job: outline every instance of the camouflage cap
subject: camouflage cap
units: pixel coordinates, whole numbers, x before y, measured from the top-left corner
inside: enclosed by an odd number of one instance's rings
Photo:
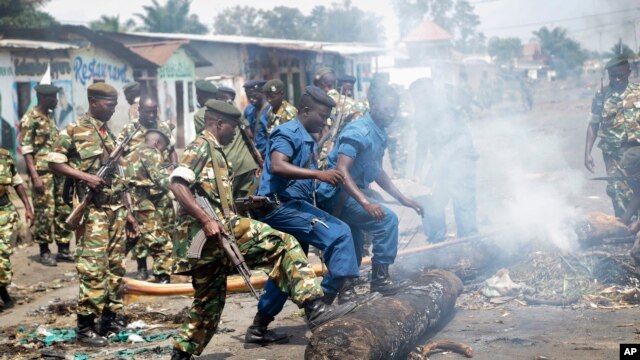
[[[117,91],[114,87],[103,82],[99,82],[90,85],[87,90],[88,97],[92,98],[101,99],[117,99],[118,95]]]
[[[285,84],[280,80],[278,79],[272,79],[265,83],[263,87],[263,91],[266,93],[276,93],[284,91]]]
[[[161,135],[165,141],[167,145],[170,145],[171,144],[170,135],[166,133],[160,129],[149,129],[145,132],[145,136],[150,134],[152,133],[156,133]]]
[[[610,59],[605,65],[605,69],[609,69],[616,66],[627,65],[629,64],[627,56],[623,54],[619,54]]]
[[[315,74],[314,77],[315,80],[320,80],[320,78],[326,74],[330,73],[334,73],[334,71],[332,68],[328,67],[322,67],[318,69]]]
[[[53,95],[57,94],[60,90],[61,89],[57,87],[52,85],[46,84],[39,84],[34,88],[37,94],[46,95]]]
[[[215,95],[218,91],[217,87],[210,81],[206,80],[197,80],[195,83],[196,90],[198,91],[207,93]]]
[[[134,81],[134,82],[127,83],[127,84],[123,86],[123,92],[128,93],[126,92],[135,91],[139,91],[140,89],[140,83]]]
[[[347,84],[355,84],[356,80],[357,79],[353,76],[349,75],[342,75],[344,76],[340,76],[337,80],[338,85]]]
[[[206,101],[205,106],[207,111],[213,112],[231,120],[238,122],[240,121],[241,114],[235,105],[221,100],[209,99],[211,100]]]
[[[268,81],[262,80],[249,80],[243,84],[244,89],[262,90],[262,88],[266,83]]]
[[[315,86],[307,86],[305,89],[305,95],[309,96],[317,103],[325,105],[331,107],[336,107],[336,102],[321,89]]]

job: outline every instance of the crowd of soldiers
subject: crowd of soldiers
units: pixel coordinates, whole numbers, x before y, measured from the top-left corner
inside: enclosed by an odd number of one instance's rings
[[[124,329],[122,288],[126,256],[130,251],[138,264],[137,279],[148,279],[147,257],[153,257],[152,275],[157,283],[169,283],[171,274],[189,275],[196,294],[179,334],[171,359],[188,359],[201,353],[216,331],[225,302],[226,279],[235,267],[226,250],[230,235],[248,265],[270,267],[269,279],[259,299],[256,315],[244,338],[247,343],[265,344],[286,342],[289,335],[268,329],[289,298],[303,310],[311,329],[347,313],[368,300],[400,291],[407,283],[390,277],[389,266],[395,262],[398,246],[398,216],[368,191],[374,181],[393,198],[423,217],[423,205],[401,193],[381,165],[390,140],[386,131],[399,115],[400,96],[394,88],[383,82],[372,83],[365,100],[357,101],[352,98],[355,77],[338,78],[330,67],[317,70],[312,86],[306,86],[297,107],[285,100],[285,84],[279,80],[249,80],[243,85],[249,103],[242,113],[234,104],[235,90],[202,79],[195,83],[199,109],[194,116],[196,136],[178,160],[171,125],[158,119],[158,102],[135,82],[122,89],[129,105],[129,122],[117,137],[108,126],[117,105],[118,91],[107,83],[97,82],[87,88],[89,111],[59,132],[51,115],[59,89],[48,84],[36,86],[38,104],[20,120],[20,143],[33,189],[34,214],[10,153],[0,149],[1,209],[0,293],[6,309],[14,303],[6,290],[11,281],[9,234],[19,222],[17,211],[7,196],[7,185],[14,186],[25,208],[26,222],[35,222],[34,237],[40,248],[40,263],[54,267],[58,261],[74,261],[78,272],[77,341],[86,346],[106,346],[107,335]],[[476,153],[459,141],[441,158],[448,162],[453,158],[461,159],[453,169],[440,176],[441,195],[429,204],[432,213],[428,234],[435,242],[445,239],[444,207],[453,195],[463,233],[475,233],[475,184],[465,199],[454,198],[459,191],[445,190],[445,184],[454,180],[454,186],[468,187]],[[366,238],[372,245],[372,269],[370,293],[362,295],[355,291]],[[75,230],[77,248],[73,257],[69,248],[72,232],[65,225],[75,204],[86,204],[81,223]],[[311,246],[318,250],[327,272],[319,280],[306,258]],[[414,94],[440,90],[425,80],[412,84]],[[104,172],[118,149],[123,149],[116,171]],[[194,255],[193,241],[201,231],[208,239]],[[57,243],[57,253],[54,258],[48,244]],[[449,137],[459,139],[449,130]]]

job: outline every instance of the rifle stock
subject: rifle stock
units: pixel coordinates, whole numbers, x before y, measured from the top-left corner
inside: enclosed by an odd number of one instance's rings
[[[79,203],[79,205],[73,209],[72,213],[69,215],[65,221],[66,228],[70,230],[75,230],[78,228],[82,221],[85,210],[91,201],[93,197],[93,193],[89,192],[83,199],[83,201]]]
[[[240,125],[239,129],[244,142],[248,148],[250,153],[257,165],[261,168],[263,167],[263,161],[262,157],[260,153],[256,147],[253,141],[247,133],[247,129],[245,125]]]

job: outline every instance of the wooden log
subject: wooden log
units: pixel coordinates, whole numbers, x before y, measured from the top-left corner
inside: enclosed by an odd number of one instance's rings
[[[439,328],[452,315],[456,300],[463,288],[462,282],[453,273],[441,270],[433,270],[422,274],[404,291],[396,295],[376,299],[357,308],[350,314],[325,324],[314,331],[305,352],[305,360],[323,360],[338,359],[342,360],[359,359],[405,359],[409,353],[426,334]]]
[[[125,277],[123,280],[123,291],[125,295],[164,296],[187,295],[191,295],[194,291],[191,283],[182,283],[160,284],[137,280]],[[398,257],[422,253],[452,246],[480,240],[488,237],[492,234],[476,235],[458,239],[415,247],[398,251]],[[249,291],[243,279],[236,275],[234,276],[229,276],[227,282],[227,292],[229,293]],[[255,289],[262,288],[266,282],[268,278],[263,272],[259,274],[254,272],[251,277],[251,282]],[[326,267],[324,268],[319,264],[312,267],[317,276],[322,276]],[[371,257],[365,257],[362,261],[362,266],[371,265]]]
[[[576,227],[576,231],[578,235],[578,239],[581,244],[588,246],[598,245],[609,240],[619,240],[616,242],[633,242],[633,236],[625,224],[621,222],[614,216],[599,212],[589,212],[584,218]]]

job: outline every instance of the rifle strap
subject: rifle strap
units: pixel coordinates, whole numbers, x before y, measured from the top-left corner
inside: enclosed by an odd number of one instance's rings
[[[213,165],[215,180],[222,209],[223,215],[228,224],[231,217],[231,213],[230,209],[229,198],[228,199],[229,193],[223,183],[223,176],[225,176],[223,170],[220,166],[216,153],[220,153],[226,163],[226,159],[222,151],[216,151],[214,144],[206,138],[206,140],[209,146],[210,154]],[[228,170],[227,175],[228,177]]]

